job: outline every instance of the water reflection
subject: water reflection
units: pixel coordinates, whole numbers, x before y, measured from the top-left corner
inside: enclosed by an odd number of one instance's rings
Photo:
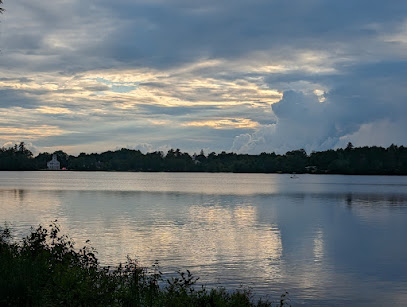
[[[24,200],[24,198],[25,190],[19,189],[14,189],[14,195],[15,199],[19,201],[21,204]]]
[[[60,216],[58,210],[62,202],[58,194],[40,193],[36,191],[20,189],[7,189],[5,190],[0,190],[0,202],[1,222],[9,222],[11,227],[14,229],[17,236],[28,233],[31,226],[35,226],[42,223],[47,225],[49,222]]]
[[[320,262],[323,260],[324,256],[324,249],[323,232],[321,228],[320,230],[316,231],[314,239],[314,262]]]
[[[258,175],[211,174],[196,178],[189,174],[166,174],[168,181],[162,182],[161,174],[150,174],[144,178],[139,174],[106,174],[88,182],[96,173],[79,173],[79,185],[70,174],[63,173],[57,181],[54,174],[47,174],[36,184],[29,172],[29,178],[20,177],[5,184],[0,175],[0,205],[2,221],[10,221],[20,233],[28,230],[28,226],[49,222],[57,218],[65,231],[71,235],[80,247],[88,238],[99,252],[99,257],[104,264],[115,264],[125,260],[126,255],[136,256],[142,264],[149,265],[158,259],[165,274],[181,269],[188,269],[199,274],[202,282],[211,285],[219,283],[231,288],[244,284],[253,286],[257,293],[277,296],[286,290],[290,291],[294,304],[351,304],[389,303],[400,304],[407,295],[407,267],[405,263],[407,246],[401,243],[407,230],[407,198],[406,179],[402,177],[378,178],[376,182],[370,177],[343,177],[339,176],[301,177],[293,183],[284,176]],[[106,191],[100,187],[110,187]]]

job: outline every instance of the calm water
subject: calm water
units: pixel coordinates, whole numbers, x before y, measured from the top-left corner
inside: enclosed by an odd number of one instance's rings
[[[27,234],[30,226],[58,219],[64,231],[72,236],[80,247],[88,238],[98,251],[101,263],[113,265],[125,260],[127,254],[138,258],[141,264],[149,266],[157,259],[163,272],[169,274],[179,269],[188,269],[200,277],[201,282],[210,286],[221,284],[231,289],[242,284],[253,287],[255,293],[277,299],[281,293],[288,290],[293,304],[326,305],[407,305],[407,177],[365,176],[333,176],[299,175],[297,179],[291,179],[289,175],[261,174],[134,173],[70,172],[0,172],[0,222],[9,221],[17,234]]]

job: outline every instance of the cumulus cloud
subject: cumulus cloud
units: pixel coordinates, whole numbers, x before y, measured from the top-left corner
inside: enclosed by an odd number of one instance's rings
[[[403,117],[407,112],[407,90],[400,80],[404,80],[407,76],[404,60],[396,63],[392,62],[387,62],[358,65],[343,70],[341,74],[315,77],[302,76],[303,80],[310,82],[309,90],[318,86],[327,88],[332,87],[328,92],[321,91],[285,91],[283,97],[279,102],[272,105],[272,109],[277,119],[276,124],[260,127],[254,134],[237,136],[231,150],[242,152],[258,153],[264,151],[275,151],[281,153],[291,150],[303,148],[309,152],[313,150],[325,150],[331,148],[346,146],[349,141],[358,146],[373,145],[389,146],[392,142],[401,145],[406,143],[407,139]]]
[[[252,134],[246,134],[237,136],[234,141],[231,151],[257,154],[263,152],[269,152],[274,151],[280,153],[284,153],[290,150],[303,148],[308,151],[318,148],[331,148],[336,142],[337,134],[335,124],[329,117],[330,107],[327,101],[321,103],[317,95],[291,91],[286,91],[283,97],[279,102],[271,105],[277,120],[275,124],[265,125]]]

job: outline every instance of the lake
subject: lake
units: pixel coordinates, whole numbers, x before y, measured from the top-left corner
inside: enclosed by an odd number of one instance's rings
[[[98,257],[102,264],[115,265],[126,260],[126,255],[137,258],[142,265],[151,266],[157,259],[163,273],[170,276],[178,270],[188,269],[209,287],[221,285],[231,290],[243,285],[252,287],[256,295],[268,295],[272,299],[278,299],[280,294],[289,291],[292,305],[407,305],[407,177],[319,175],[299,175],[295,179],[283,174],[155,173],[73,172],[0,172],[0,222],[9,221],[16,235],[21,236],[29,232],[30,226],[46,225],[57,218],[64,233],[69,234],[80,248],[88,238],[98,252]]]

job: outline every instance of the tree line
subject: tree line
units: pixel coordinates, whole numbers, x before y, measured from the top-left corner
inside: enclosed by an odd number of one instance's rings
[[[34,157],[31,151],[27,149],[24,142],[7,148],[0,148],[0,170],[47,170],[47,162],[51,160],[52,154],[56,154],[62,168],[79,171],[133,171],[156,172],[223,172],[246,173],[294,173],[339,174],[382,174],[407,175],[407,147],[392,145],[387,148],[379,147],[354,147],[350,142],[346,148],[331,149],[325,151],[313,152],[308,155],[304,149],[290,151],[285,154],[263,153],[256,155],[229,153],[225,152],[217,153],[213,152],[206,154],[202,151],[198,154],[191,154],[172,149],[166,153],[157,151],[144,154],[138,150],[123,148],[119,150],[88,154],[82,153],[77,156],[70,155],[60,150],[53,153],[41,153]]]

